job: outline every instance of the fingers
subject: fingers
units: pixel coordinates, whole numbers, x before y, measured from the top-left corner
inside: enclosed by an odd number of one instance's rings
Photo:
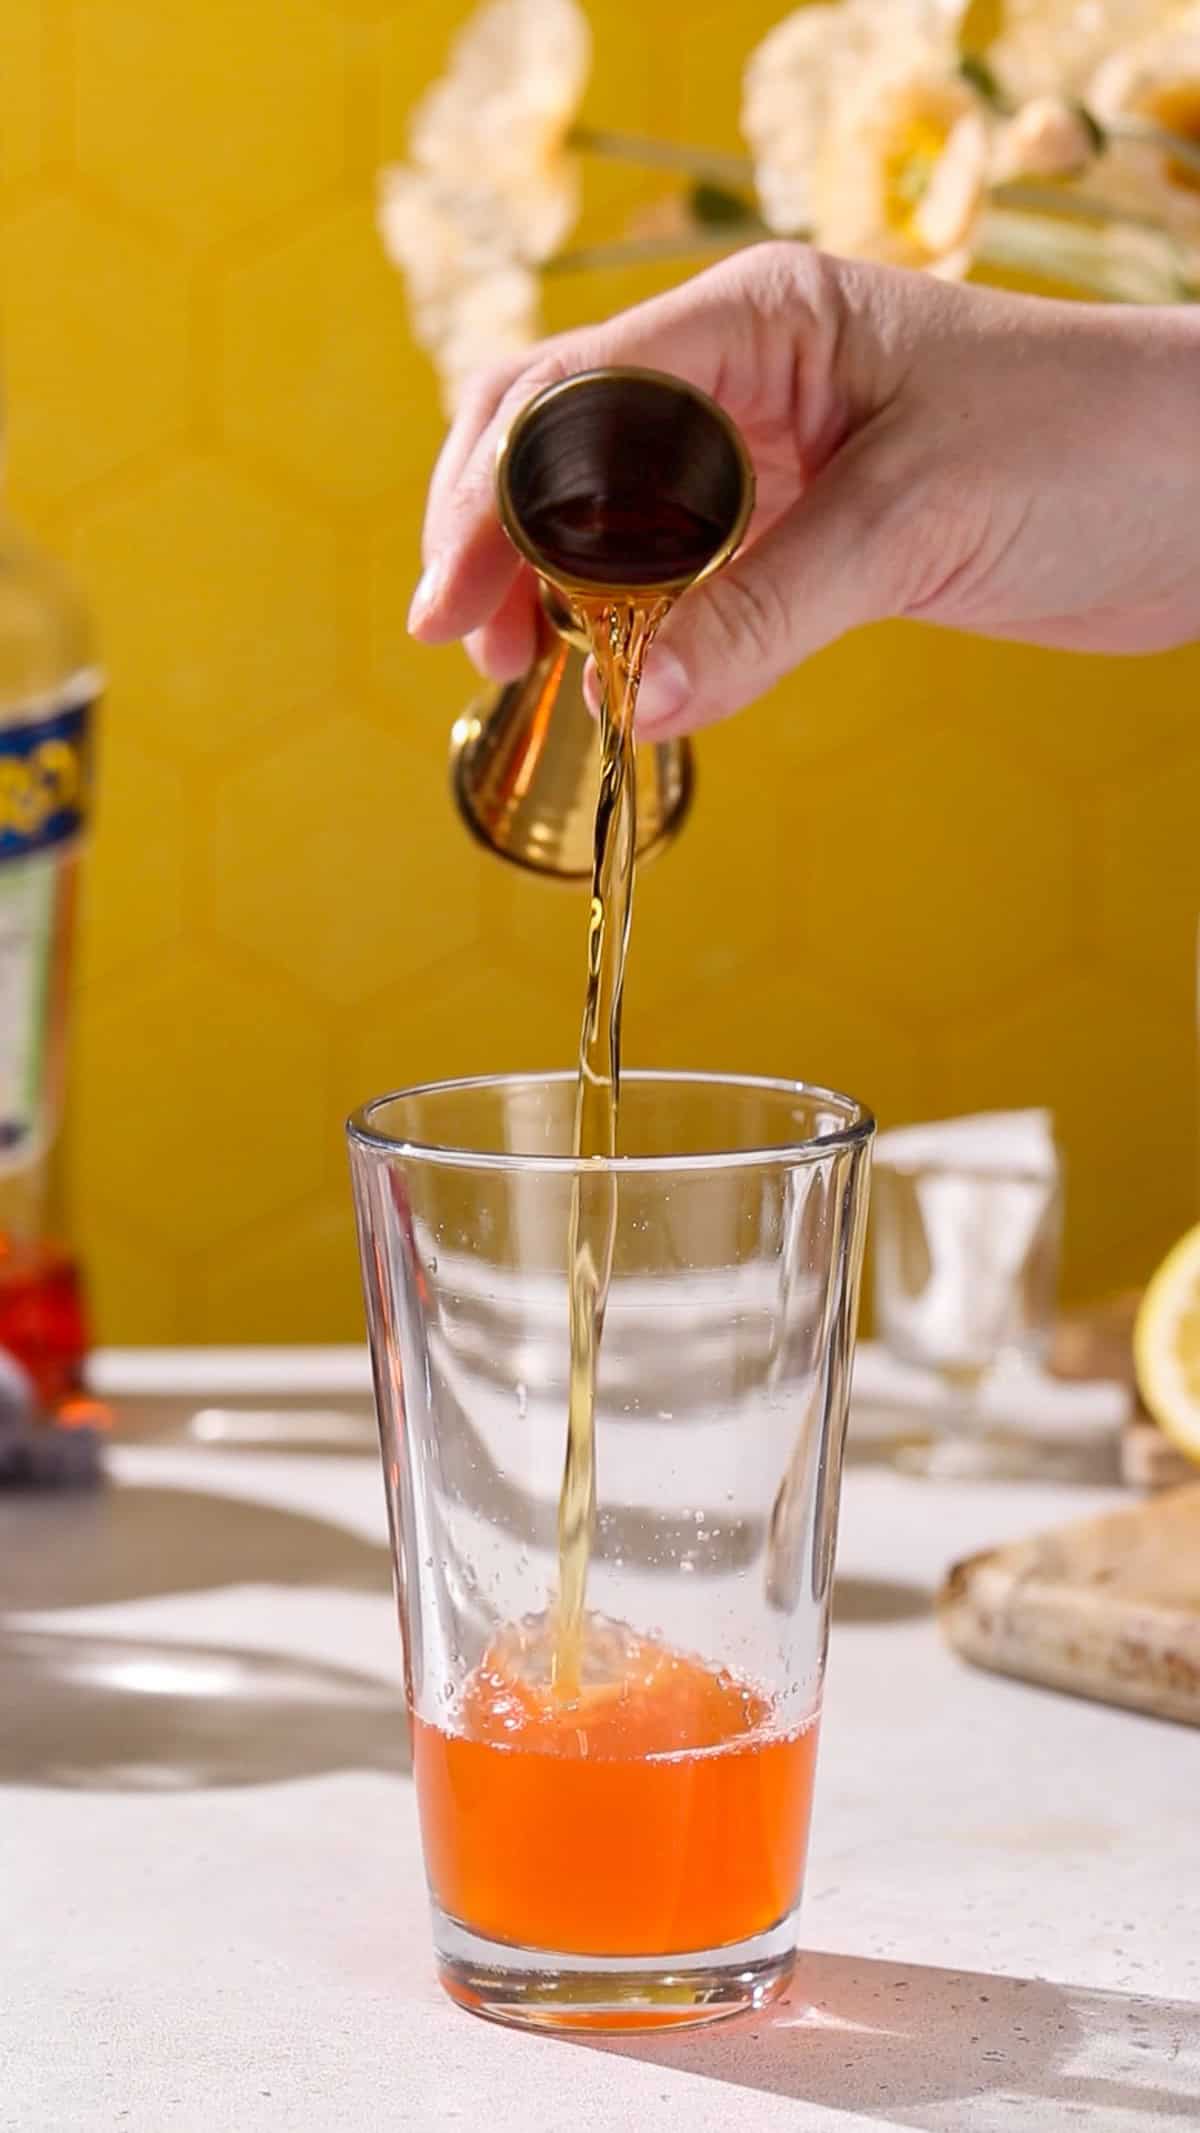
[[[429,528],[436,526],[454,492],[466,461],[477,439],[490,425],[500,401],[517,377],[529,367],[529,355],[523,354],[485,373],[469,387],[441,448],[431,481],[427,500],[422,545],[423,560],[429,564],[433,554],[429,539]]]
[[[535,657],[538,633],[538,592],[532,572],[522,567],[516,580],[486,624],[466,637],[465,648],[473,663],[483,675],[500,684],[514,680],[529,670]]]
[[[431,557],[414,594],[408,617],[409,632],[425,644],[440,644],[467,637],[481,628],[510,594],[521,569],[520,559],[494,516],[480,505],[456,544]]]
[[[891,490],[874,464],[875,444],[866,434],[841,449],[799,503],[721,575],[683,598],[648,654],[638,707],[638,729],[643,739],[665,739],[717,721],[758,697],[791,669],[852,628],[903,611],[907,597],[909,560],[905,552],[902,489]]]
[[[744,293],[747,254],[598,327],[550,340],[522,364],[497,371],[473,390],[450,431],[433,479],[422,540],[427,566],[410,618],[410,629],[425,643],[440,643],[481,630],[514,584],[518,563],[496,520],[493,488],[495,453],[501,435],[520,409],[540,390],[559,379],[596,365],[631,362],[668,370],[722,399],[737,417],[737,392],[721,391],[722,384],[753,374],[745,347],[753,332],[752,308]]]

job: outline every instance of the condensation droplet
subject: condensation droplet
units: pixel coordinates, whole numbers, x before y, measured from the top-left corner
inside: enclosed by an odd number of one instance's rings
[[[528,1409],[528,1392],[526,1384],[522,1381],[515,1386],[518,1417],[523,1420],[527,1417]]]

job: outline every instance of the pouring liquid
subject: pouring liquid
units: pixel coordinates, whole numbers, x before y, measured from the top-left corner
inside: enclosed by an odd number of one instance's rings
[[[676,596],[659,590],[665,581],[686,576],[720,545],[721,527],[681,504],[664,498],[648,514],[644,492],[634,495],[560,500],[530,521],[530,535],[561,562],[564,576],[597,584],[595,593],[573,594],[572,607],[588,638],[600,682],[601,778],[595,823],[593,873],[573,1141],[576,1158],[611,1158],[617,1154],[622,1004],[636,866],[636,789],[634,721],[644,658]],[[553,1679],[564,1701],[578,1696],[583,1655],[587,1582],[597,1503],[595,1412],[598,1366],[617,1224],[618,1186],[615,1174],[600,1171],[578,1175],[572,1189],[568,1244],[570,1358],[566,1449],[558,1517],[559,1573]]]

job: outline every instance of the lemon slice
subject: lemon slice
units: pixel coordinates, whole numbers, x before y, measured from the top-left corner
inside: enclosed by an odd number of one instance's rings
[[[1134,1328],[1134,1356],[1139,1390],[1146,1409],[1183,1454],[1200,1463],[1200,1224],[1182,1238],[1155,1273],[1144,1296]]]

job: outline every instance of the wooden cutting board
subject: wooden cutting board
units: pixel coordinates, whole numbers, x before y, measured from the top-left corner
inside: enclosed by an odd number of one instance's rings
[[[1055,1688],[1190,1724],[1200,1724],[1200,1484],[1191,1484],[1136,1504],[969,1558],[952,1568],[938,1596],[938,1615],[947,1640],[960,1655],[978,1665]]]
[[[1056,1375],[1069,1379],[1109,1379],[1125,1384],[1136,1402],[1138,1398],[1133,1359],[1133,1329],[1142,1292],[1130,1291],[1062,1318],[1056,1328],[1050,1367]],[[1175,1448],[1138,1403],[1138,1410],[1123,1429],[1119,1453],[1121,1477],[1129,1487],[1150,1490],[1173,1487],[1197,1478],[1195,1466]]]

